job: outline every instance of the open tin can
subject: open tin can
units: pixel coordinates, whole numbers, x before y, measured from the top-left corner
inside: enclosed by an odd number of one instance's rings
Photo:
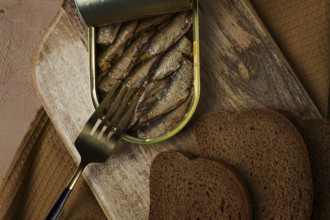
[[[170,130],[164,134],[156,138],[146,139],[133,136],[125,133],[122,138],[127,141],[140,144],[156,143],[167,139],[178,133],[188,123],[196,109],[199,100],[200,92],[200,69],[199,46],[199,35],[198,0],[192,0],[192,2],[189,1],[189,10],[192,10],[192,30],[193,34],[192,38],[193,70],[193,86],[194,94],[190,103],[190,105],[186,113],[178,123]],[[97,80],[96,56],[97,52],[96,41],[96,29],[95,27],[106,24],[140,18],[158,14],[149,12],[150,11],[155,12],[152,6],[148,7],[144,13],[133,14],[133,16],[120,16],[120,19],[116,19],[117,14],[109,16],[109,13],[101,12],[105,15],[101,20],[99,12],[96,20],[93,17],[93,11],[88,3],[94,1],[84,0],[75,0],[81,17],[89,27],[89,51],[90,73],[90,84],[91,94],[94,106],[98,107],[99,103],[97,89]],[[146,0],[144,1],[157,2],[163,2],[163,13],[168,13],[183,10],[187,10],[187,0],[180,2],[185,2],[184,4],[176,6],[176,10],[174,11],[167,7],[166,2],[171,2],[167,0],[160,1],[158,0]],[[126,2],[121,0],[109,0],[115,2]],[[118,8],[118,12],[121,14],[119,5],[113,4]],[[131,2],[139,3],[141,1],[135,0],[131,0]],[[180,1],[174,0],[175,4],[179,4]],[[136,11],[143,11],[143,9],[137,8]],[[98,0],[93,2],[104,2]],[[95,7],[100,10],[100,6]],[[101,10],[103,11],[107,9],[106,8]]]

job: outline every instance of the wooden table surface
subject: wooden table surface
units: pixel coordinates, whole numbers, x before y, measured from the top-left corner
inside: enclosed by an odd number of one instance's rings
[[[320,117],[320,114],[300,83],[287,62],[262,24],[248,1],[232,0],[203,0],[200,9],[201,83],[201,96],[197,111],[190,122],[183,131],[171,139],[158,144],[148,145],[139,145],[121,142],[105,164],[95,164],[88,166],[84,173],[86,179],[100,204],[109,218],[118,219],[146,219],[148,215],[149,203],[149,193],[148,182],[150,165],[153,159],[159,152],[172,149],[194,153],[196,143],[193,133],[193,125],[197,118],[207,112],[223,110],[228,111],[235,111],[248,108],[274,108],[290,110],[294,110],[304,115]],[[42,103],[75,160],[79,162],[79,156],[76,151],[73,143],[79,132],[94,109],[92,103],[89,91],[89,77],[88,50],[86,46],[86,34],[85,30],[69,5],[65,5],[56,18],[40,45],[39,54],[35,59],[33,77],[34,84]]]

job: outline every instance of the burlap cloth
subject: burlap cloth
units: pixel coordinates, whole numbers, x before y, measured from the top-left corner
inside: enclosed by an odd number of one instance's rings
[[[31,125],[29,130],[22,141],[0,188],[0,219],[44,219],[52,205],[64,188],[74,171],[76,166],[44,110],[40,109]],[[307,0],[251,0],[257,11],[285,55],[307,89],[311,91],[318,90],[322,83],[323,88],[328,88],[329,66],[329,26],[329,1],[317,0],[313,1]],[[67,203],[59,219],[102,219],[106,218],[83,178],[80,178]],[[327,106],[328,91],[323,91],[322,97],[312,97],[322,112],[327,112]],[[315,78],[315,82],[305,81],[311,73]],[[319,92],[312,93],[319,94]]]

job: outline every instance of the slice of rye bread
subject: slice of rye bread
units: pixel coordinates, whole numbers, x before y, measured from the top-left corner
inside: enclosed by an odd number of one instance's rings
[[[313,179],[314,200],[313,205],[312,220],[330,220],[330,124],[327,120],[312,118],[301,118],[297,113],[291,112],[287,112],[279,111],[284,115],[294,124],[302,136],[307,146],[310,160]]]
[[[235,167],[238,172],[246,182],[250,193],[253,207],[253,213],[254,219],[310,219],[312,210],[312,179],[310,166],[307,149],[301,136],[294,126],[289,120],[279,113],[271,110],[254,109],[235,113],[218,112],[216,113],[209,113],[203,116],[196,122],[195,133],[199,146],[197,150],[199,155],[220,161]]]
[[[220,163],[214,161],[197,158],[189,158],[178,152],[172,151],[168,151],[159,154],[154,160],[151,165],[150,184],[150,207],[149,220],[158,219],[156,220],[166,219],[245,219],[252,219],[252,213],[250,199],[245,185],[233,169]]]

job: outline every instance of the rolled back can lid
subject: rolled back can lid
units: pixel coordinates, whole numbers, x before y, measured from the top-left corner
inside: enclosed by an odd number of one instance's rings
[[[113,23],[127,21],[141,18],[145,17],[158,15],[163,14],[176,12],[191,9],[192,5],[191,0],[75,0],[77,8],[81,18],[85,23],[89,27],[93,26],[93,27],[105,25]]]

